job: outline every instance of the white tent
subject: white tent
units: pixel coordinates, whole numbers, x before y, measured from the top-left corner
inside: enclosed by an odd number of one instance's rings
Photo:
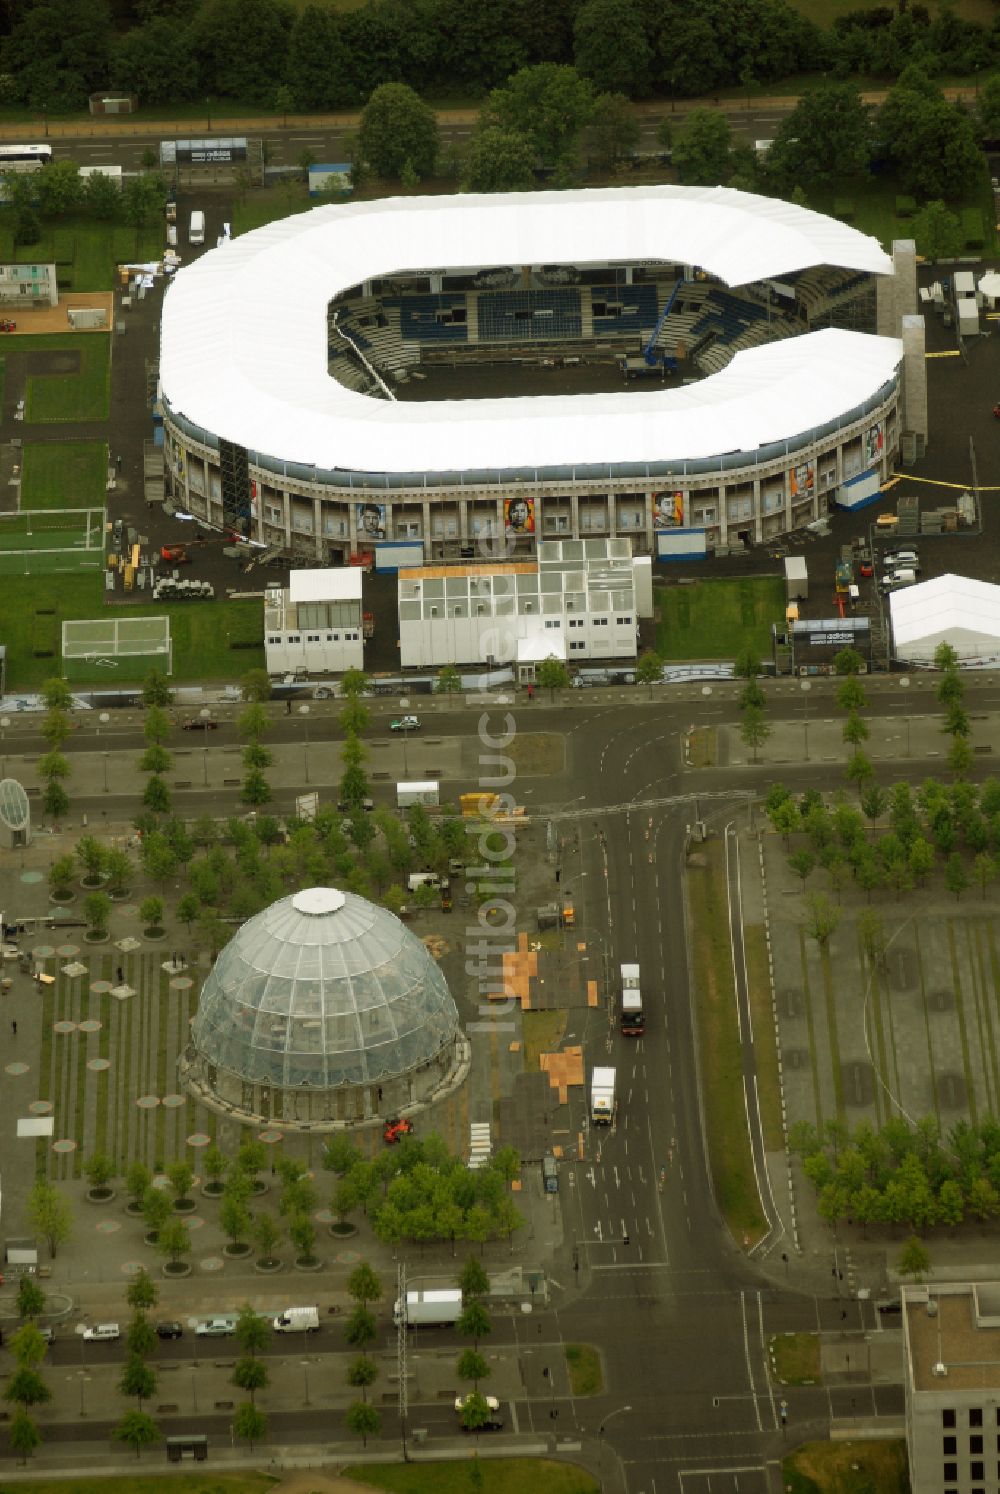
[[[931,665],[937,645],[945,641],[955,650],[965,667],[1000,668],[1000,586],[948,573],[889,594],[889,601],[895,656],[901,662],[916,665]]]
[[[981,295],[995,304],[1000,298],[1000,273],[991,270],[984,274],[978,282],[978,289]]]

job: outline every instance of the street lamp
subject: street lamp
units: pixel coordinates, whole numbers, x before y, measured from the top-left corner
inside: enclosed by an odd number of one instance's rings
[[[910,757],[910,731],[911,719],[909,715],[905,716],[906,737],[906,756]],[[901,689],[905,691],[908,690],[911,682],[908,676],[901,676],[898,683]]]
[[[81,1368],[74,1375],[66,1377],[69,1384],[75,1379],[79,1385],[80,1397],[80,1406],[79,1415],[84,1418],[86,1414],[85,1403],[85,1386],[89,1381],[90,1377],[88,1373]]]
[[[308,719],[310,712],[310,706],[305,703],[299,705],[298,710],[304,721],[305,727],[304,770],[304,781],[307,786],[309,783],[309,775],[308,752],[309,745],[308,728]]]
[[[811,682],[807,679],[800,680],[800,689],[803,693],[804,721],[804,756],[806,761],[809,762],[808,729],[808,696],[812,686]]]
[[[603,1472],[605,1441],[605,1433],[607,1425],[615,1416],[629,1412],[633,1409],[630,1405],[625,1405],[611,1412],[605,1417],[600,1426],[599,1431],[600,1460]],[[602,1475],[602,1485],[604,1480]]]
[[[300,1362],[303,1369],[304,1377],[304,1403],[306,1407],[310,1406],[308,1370],[309,1363],[308,1359],[302,1359]]]

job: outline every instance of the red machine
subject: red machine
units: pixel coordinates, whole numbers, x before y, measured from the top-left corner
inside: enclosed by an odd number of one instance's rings
[[[383,1131],[383,1139],[386,1144],[391,1145],[398,1143],[404,1136],[412,1133],[413,1129],[412,1122],[408,1119],[402,1118],[388,1121]]]

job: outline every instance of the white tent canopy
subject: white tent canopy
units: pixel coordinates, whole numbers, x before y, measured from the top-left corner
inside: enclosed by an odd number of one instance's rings
[[[1000,586],[948,573],[889,594],[889,600],[895,655],[900,662],[929,665],[939,644],[947,642],[967,666],[1000,667]]]
[[[331,469],[394,473],[659,461],[704,457],[790,440],[868,400],[893,376],[903,351],[898,341],[832,329],[740,352],[723,372],[694,386],[630,394],[412,403],[379,401],[342,386],[328,374],[327,307],[344,289],[393,272],[426,268],[649,261],[701,266],[732,286],[823,264],[888,275],[893,264],[875,240],[825,216],[782,202],[720,188],[647,187],[587,191],[402,199],[326,207],[275,223],[220,246],[178,273],[163,306],[160,367],[162,391],[170,409],[202,429],[277,460]]]
[[[984,274],[978,282],[978,288],[981,294],[991,299],[1000,298],[1000,273],[992,270]]]

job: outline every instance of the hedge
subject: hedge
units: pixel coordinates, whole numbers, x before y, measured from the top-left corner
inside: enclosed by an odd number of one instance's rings
[[[232,649],[245,649],[262,647],[264,642],[264,621],[262,608],[256,608],[230,612],[226,622],[228,647]]]
[[[34,657],[49,657],[55,655],[58,649],[60,638],[60,629],[58,620],[53,613],[35,613],[32,623],[32,653]]]

